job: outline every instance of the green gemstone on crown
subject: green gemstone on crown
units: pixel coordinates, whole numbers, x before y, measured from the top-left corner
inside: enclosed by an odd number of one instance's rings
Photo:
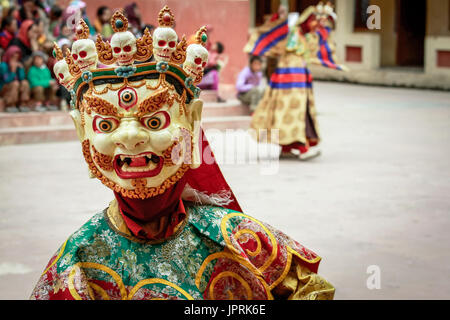
[[[204,44],[206,42],[208,37],[207,36],[204,32],[201,37],[201,40]]]
[[[116,28],[120,29],[121,28],[125,25],[124,24],[122,20],[118,19],[118,21],[117,19],[115,23],[116,27]]]

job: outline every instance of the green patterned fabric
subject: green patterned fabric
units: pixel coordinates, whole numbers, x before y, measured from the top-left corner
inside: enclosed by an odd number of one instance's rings
[[[202,294],[195,284],[195,279],[200,267],[205,259],[213,253],[223,250],[225,243],[220,231],[220,222],[223,216],[233,211],[221,207],[205,206],[187,206],[186,209],[189,215],[189,222],[178,237],[159,244],[144,244],[131,241],[120,235],[111,229],[103,212],[95,215],[68,239],[63,253],[56,264],[56,274],[63,274],[78,262],[87,262],[100,264],[114,270],[121,278],[125,286],[132,287],[142,280],[152,278],[161,278],[179,286],[196,299],[202,299]],[[88,279],[95,279],[99,281],[114,282],[109,274],[98,269],[85,268],[84,271]],[[180,293],[166,286],[162,285],[167,294],[173,296],[179,296]],[[208,276],[203,276],[200,288],[206,288]],[[206,270],[204,275],[211,275],[213,265],[211,263]]]

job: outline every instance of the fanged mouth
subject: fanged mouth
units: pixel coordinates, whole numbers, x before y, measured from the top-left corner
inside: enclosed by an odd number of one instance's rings
[[[117,175],[121,178],[126,179],[147,178],[157,176],[161,171],[163,167],[164,163],[163,158],[151,152],[147,152],[136,155],[116,155],[114,159],[114,168]]]

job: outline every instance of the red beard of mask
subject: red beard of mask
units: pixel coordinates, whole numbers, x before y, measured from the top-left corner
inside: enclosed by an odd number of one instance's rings
[[[186,218],[185,208],[181,199],[181,195],[186,184],[186,178],[182,177],[179,181],[160,195],[145,199],[134,199],[123,197],[120,193],[114,192],[116,198],[118,202],[119,208],[127,226],[136,237],[146,240],[157,240],[169,237],[174,233],[174,229]]]

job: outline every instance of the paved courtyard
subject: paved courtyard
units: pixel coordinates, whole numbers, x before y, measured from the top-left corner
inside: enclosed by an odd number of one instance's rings
[[[321,157],[307,163],[285,159],[273,167],[275,174],[260,164],[228,164],[235,151],[244,151],[255,146],[244,132],[228,136],[224,144],[219,143],[224,136],[210,133],[216,147],[216,154],[223,164],[222,169],[246,213],[281,229],[323,257],[319,272],[336,286],[336,299],[450,299],[450,93],[433,91],[371,87],[333,83],[315,82],[315,93],[323,141]],[[106,207],[113,194],[96,180],[89,180],[78,142],[66,142],[0,147],[0,299],[27,299],[48,260],[60,245],[92,215]],[[380,269],[380,289],[369,290],[366,284],[370,265]]]

